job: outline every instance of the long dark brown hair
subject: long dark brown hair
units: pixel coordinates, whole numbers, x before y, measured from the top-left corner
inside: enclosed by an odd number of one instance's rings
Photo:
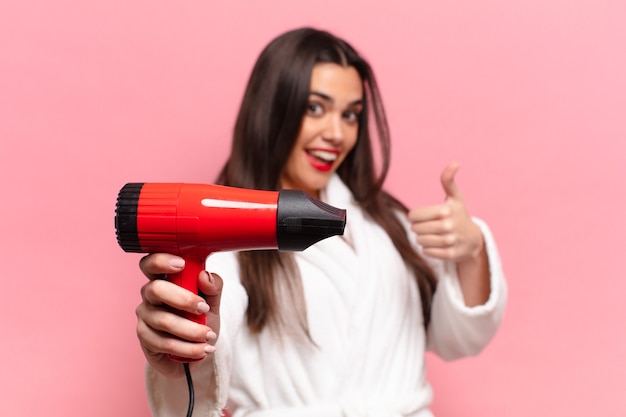
[[[218,177],[218,183],[238,187],[268,190],[279,190],[282,172],[298,136],[308,101],[312,70],[316,63],[332,63],[356,68],[364,85],[363,109],[360,114],[358,141],[336,172],[353,194],[355,199],[365,212],[388,233],[396,248],[414,274],[420,291],[425,325],[429,324],[431,303],[436,286],[436,278],[426,263],[412,247],[405,229],[397,217],[398,212],[407,213],[407,208],[401,202],[382,189],[390,164],[390,140],[388,126],[377,83],[369,64],[346,42],[327,32],[309,28],[302,28],[287,32],[276,38],[263,50],[252,71],[235,125],[231,153]],[[309,335],[301,280],[293,254],[273,251],[249,251],[238,253],[242,283],[248,294],[247,326],[254,333],[258,333],[268,325],[274,329],[294,328],[293,318],[297,318],[295,328]],[[369,126],[372,115],[380,148],[380,167],[377,174]]]

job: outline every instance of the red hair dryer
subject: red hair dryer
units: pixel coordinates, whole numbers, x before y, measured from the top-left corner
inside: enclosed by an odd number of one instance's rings
[[[128,183],[119,192],[116,208],[115,222],[117,241],[125,252],[149,253],[160,252],[178,255],[185,259],[185,267],[182,272],[167,276],[172,282],[198,294],[197,281],[198,274],[205,269],[205,258],[214,251],[276,249],[286,251],[301,251],[324,238],[343,234],[346,218],[345,210],[328,205],[301,191],[292,190],[270,191],[254,190],[214,185],[175,183]],[[180,314],[199,323],[204,323],[204,316],[185,313]]]

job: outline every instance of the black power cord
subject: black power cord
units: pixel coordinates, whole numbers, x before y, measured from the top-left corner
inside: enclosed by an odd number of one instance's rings
[[[186,416],[191,417],[193,413],[195,398],[193,383],[188,362],[183,364],[187,382],[189,394],[189,401],[188,410]]]

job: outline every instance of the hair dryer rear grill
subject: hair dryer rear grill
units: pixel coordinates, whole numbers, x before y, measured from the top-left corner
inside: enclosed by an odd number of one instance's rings
[[[138,236],[137,229],[137,212],[139,199],[143,183],[128,183],[120,190],[117,201],[115,222],[117,242],[125,252],[141,252],[141,247]]]

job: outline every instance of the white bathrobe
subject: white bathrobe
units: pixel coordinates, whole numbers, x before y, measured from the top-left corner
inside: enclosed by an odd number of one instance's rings
[[[309,343],[281,343],[267,330],[256,336],[249,333],[244,320],[248,297],[239,281],[238,265],[233,253],[212,254],[207,261],[207,270],[218,273],[225,281],[221,304],[221,327],[216,352],[201,363],[191,364],[196,400],[193,416],[219,416],[222,409],[227,408],[233,416],[276,417],[430,417],[431,388],[426,379],[425,351],[430,349],[446,360],[478,354],[494,336],[501,321],[506,299],[506,285],[494,241],[486,225],[476,218],[485,239],[491,274],[491,295],[484,305],[469,308],[464,304],[453,262],[430,260],[439,281],[433,302],[431,324],[425,333],[419,291],[414,278],[382,229],[367,218],[354,202],[348,189],[335,175],[321,198],[333,206],[348,209],[345,236],[328,238],[295,255],[303,281],[310,332],[316,347]],[[146,378],[149,402],[155,417],[184,417],[188,404],[188,392],[185,380],[169,380],[148,366]]]

